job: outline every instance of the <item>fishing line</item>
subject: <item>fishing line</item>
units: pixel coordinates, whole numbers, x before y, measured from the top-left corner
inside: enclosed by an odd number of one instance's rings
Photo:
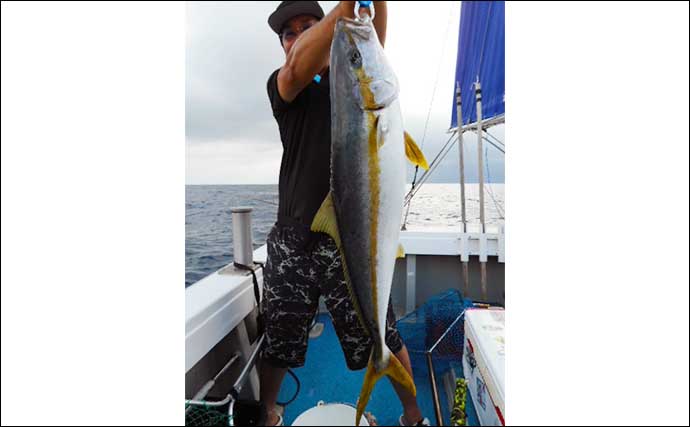
[[[445,53],[447,42],[449,29],[452,15],[449,10],[448,15],[448,20],[446,28],[444,35],[444,40],[440,56],[438,62],[437,72],[433,87],[432,94],[427,115],[421,143],[420,149],[423,149],[429,121],[432,108],[435,97],[439,77],[443,58]],[[452,3],[449,9],[451,9],[452,9]]]
[[[447,141],[431,163],[428,170],[424,173],[420,179],[419,185],[415,187],[413,186],[408,193],[405,198],[405,204],[409,204],[416,193],[423,184],[427,181],[429,176],[430,176],[450,150],[453,140],[456,136],[456,132],[453,132]]]
[[[423,133],[420,149],[423,151],[424,144],[427,132],[428,124],[430,119],[430,115],[435,97],[438,80],[440,73],[442,61],[445,53],[447,43],[448,35],[452,15],[451,11],[454,4],[450,3],[448,15],[448,20],[445,32],[443,45],[438,63],[437,71],[429,107],[428,110]],[[410,207],[410,200],[406,201],[407,207],[401,230],[405,230]],[[416,164],[412,183],[410,193],[414,190],[418,173],[419,166]]]
[[[273,205],[278,206],[278,203],[277,203],[270,201],[259,199],[248,197],[246,198],[249,200],[251,200]]]
[[[485,147],[484,152],[485,150],[485,159],[486,169],[488,184],[485,188],[487,193],[489,194],[498,212],[501,219],[505,219],[505,215],[503,209],[499,205],[494,196],[493,190],[491,188],[492,181],[490,175],[490,170],[488,158],[488,147]]]
[[[488,129],[484,129],[484,132],[489,136],[494,139],[496,143],[500,145],[504,148],[505,148],[505,144],[498,139],[498,138],[494,136],[490,133],[489,134]]]

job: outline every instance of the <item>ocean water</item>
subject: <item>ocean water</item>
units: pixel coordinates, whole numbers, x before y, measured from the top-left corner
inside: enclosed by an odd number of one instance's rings
[[[278,185],[204,185],[202,186],[186,186],[185,256],[186,262],[185,287],[230,263],[233,258],[231,208],[241,206],[252,206],[252,238],[255,249],[263,245],[270,230],[276,219],[278,204]]]
[[[420,187],[412,200],[406,222],[406,230],[423,230],[439,228],[447,229],[454,228],[461,230],[462,217],[461,210],[461,194],[460,183],[444,183],[442,184],[425,184]],[[485,184],[484,194],[485,224],[488,232],[504,223],[505,215],[504,190],[504,184]],[[480,223],[480,193],[478,184],[465,184],[466,218],[470,231],[479,227]]]
[[[204,185],[202,186],[186,186],[185,256],[186,262],[185,287],[189,286],[209,274],[227,265],[233,259],[231,209],[238,206],[252,206],[252,238],[255,249],[265,244],[266,237],[276,220],[278,204],[278,185]],[[456,182],[452,184],[424,184],[416,194],[411,203],[406,223],[407,230],[421,230],[439,228],[455,228],[459,230],[461,226],[460,187]],[[485,189],[485,220],[488,230],[504,222],[504,184],[486,184]],[[466,217],[469,224],[475,226],[479,225],[479,184],[466,184]]]

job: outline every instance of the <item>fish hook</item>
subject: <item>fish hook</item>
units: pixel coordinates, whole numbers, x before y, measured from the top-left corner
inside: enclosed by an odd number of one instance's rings
[[[361,21],[365,21],[366,17],[362,18],[359,13],[359,8],[368,8],[369,10],[368,14],[371,20],[373,20],[375,16],[374,2],[370,0],[366,1],[356,1],[354,8],[354,14],[357,20]]]

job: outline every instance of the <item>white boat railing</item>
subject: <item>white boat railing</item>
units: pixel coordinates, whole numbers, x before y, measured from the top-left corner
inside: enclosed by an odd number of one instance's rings
[[[186,288],[185,303],[185,368],[187,372],[230,332],[237,328],[246,346],[243,353],[249,351],[250,345],[245,325],[243,321],[256,307],[251,273],[236,268],[231,264],[215,272]],[[400,241],[406,253],[406,312],[414,311],[416,298],[416,257],[426,255],[459,257],[461,261],[469,261],[470,257],[478,257],[480,262],[486,263],[489,257],[497,257],[499,263],[505,262],[504,235],[504,225],[493,226],[489,225],[484,233],[470,226],[467,233],[446,229],[400,231]],[[243,260],[247,263],[257,262],[266,263],[267,249],[264,245],[251,252],[250,257],[245,254]],[[263,272],[260,268],[254,271],[260,284],[263,280]],[[251,233],[251,228],[242,226],[241,233]],[[237,241],[247,242],[247,238],[241,237]],[[248,211],[239,214],[251,215]]]

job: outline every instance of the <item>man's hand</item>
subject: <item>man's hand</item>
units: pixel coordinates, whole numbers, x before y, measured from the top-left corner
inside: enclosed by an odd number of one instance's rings
[[[380,42],[382,46],[385,46],[386,31],[387,21],[387,1],[374,1],[373,4],[375,11],[373,23],[375,29]],[[360,8],[359,13],[361,17],[363,13],[369,14],[369,8]]]
[[[341,1],[335,8],[316,24],[300,35],[288,51],[285,64],[280,70],[277,77],[277,86],[281,98],[287,102],[292,102],[297,96],[311,81],[315,75],[328,67],[330,46],[334,32],[334,27],[338,18],[343,17],[354,18],[355,1]],[[376,11],[373,23],[382,46],[385,42],[386,24],[387,14],[385,1],[376,1],[374,6]]]
[[[346,9],[350,9],[350,15],[353,15],[354,1],[345,1],[340,3],[335,8],[317,23],[299,36],[287,53],[285,65],[280,69],[277,78],[277,84],[279,93],[282,99],[288,102],[293,101],[296,97],[311,81],[316,74],[328,66],[330,45],[332,41],[334,26],[339,17],[348,16]]]

